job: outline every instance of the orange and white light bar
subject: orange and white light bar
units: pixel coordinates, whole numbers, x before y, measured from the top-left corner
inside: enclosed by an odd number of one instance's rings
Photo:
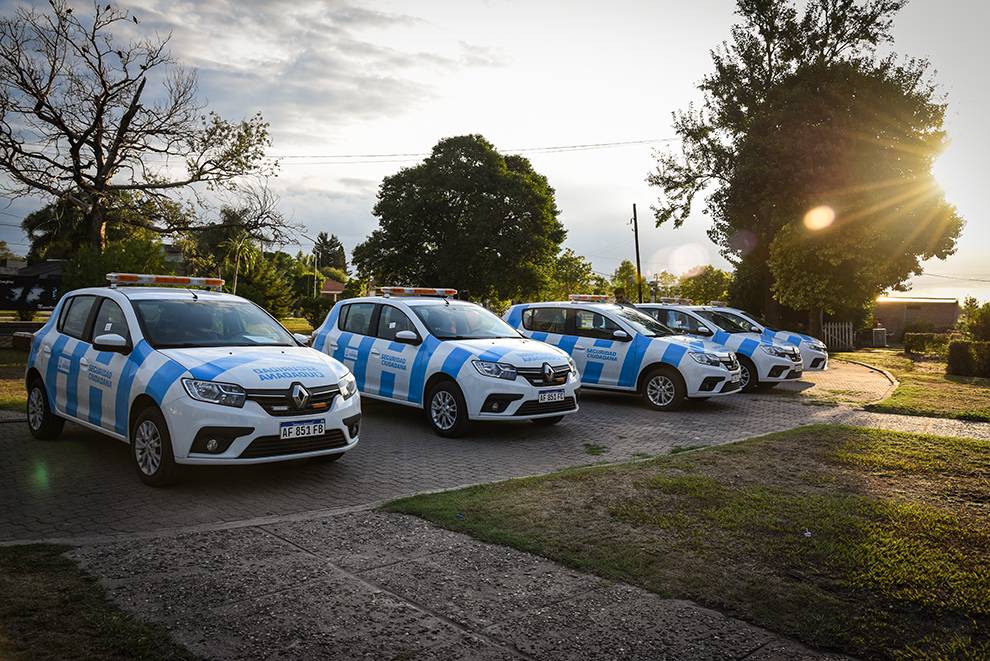
[[[693,304],[693,299],[679,298],[670,298],[664,297],[659,299],[660,302],[665,304],[684,305],[689,305]]]
[[[577,294],[572,294],[568,296],[570,300],[576,302],[608,302],[610,298],[608,295]]]
[[[379,288],[381,292],[393,295],[420,296],[456,296],[459,291],[455,289],[441,288],[403,287],[391,286]]]
[[[727,303],[722,301],[710,301],[709,306],[714,307],[727,307]]]
[[[113,285],[118,284],[150,284],[221,288],[225,280],[214,278],[192,277],[168,275],[161,275],[118,273],[111,273],[106,275],[107,280]]]

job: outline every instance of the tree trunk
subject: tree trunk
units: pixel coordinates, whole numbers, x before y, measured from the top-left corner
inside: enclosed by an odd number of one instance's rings
[[[106,208],[97,202],[92,205],[87,216],[89,227],[89,235],[90,245],[96,249],[101,256],[105,247]]]
[[[809,330],[808,334],[812,337],[816,338],[820,340],[824,340],[823,325],[823,316],[821,308],[812,308],[809,312],[809,322],[808,326]]]
[[[768,325],[778,328],[780,328],[780,303],[774,299],[772,294],[768,289],[767,291],[764,308],[764,318]]]

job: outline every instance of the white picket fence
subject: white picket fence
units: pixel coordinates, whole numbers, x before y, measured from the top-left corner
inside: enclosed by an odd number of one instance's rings
[[[854,334],[852,322],[835,322],[823,324],[824,341],[829,351],[845,351],[854,349]]]

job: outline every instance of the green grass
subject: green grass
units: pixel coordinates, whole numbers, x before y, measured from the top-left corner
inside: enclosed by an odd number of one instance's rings
[[[401,500],[385,505],[383,509],[418,515],[445,527],[535,553],[606,579],[634,584],[667,597],[688,599],[817,647],[836,650],[864,659],[986,659],[990,654],[990,498],[990,442],[837,427],[810,427],[749,441],[622,466],[583,469]]]
[[[887,349],[873,349],[850,353],[831,354],[833,358],[851,360],[882,368],[892,373],[899,380],[899,386],[890,398],[869,406],[870,410],[886,413],[990,422],[990,378],[952,376],[945,374],[945,360],[936,356],[920,356]]]
[[[7,661],[43,661],[88,660],[114,661],[139,659],[149,661],[193,660],[199,658],[172,642],[165,631],[146,624],[107,602],[103,589],[62,555],[70,547],[42,544],[0,548],[0,659]]]

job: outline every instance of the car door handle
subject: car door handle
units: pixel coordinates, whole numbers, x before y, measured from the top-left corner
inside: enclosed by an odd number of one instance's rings
[[[328,346],[333,349],[335,349],[339,346],[338,345],[336,341],[332,341],[328,343]]]
[[[51,346],[47,344],[46,343],[43,347],[43,352],[44,352],[46,356],[50,356],[51,352]]]
[[[586,350],[586,347],[581,345],[575,345],[574,349],[577,350],[582,350],[582,351]]]
[[[88,361],[85,357],[81,357],[79,363],[81,371],[82,370],[88,371],[88,365],[89,365]]]
[[[372,349],[370,353],[374,356],[379,356],[381,355],[379,350],[377,349]]]

